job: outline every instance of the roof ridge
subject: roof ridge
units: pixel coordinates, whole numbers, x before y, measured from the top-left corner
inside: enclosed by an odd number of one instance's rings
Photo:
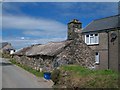
[[[115,15],[106,17],[105,17],[98,19],[92,20],[95,21],[96,21],[108,18],[120,16],[120,14]]]
[[[82,27],[82,31],[84,29],[92,23],[93,23],[94,20],[93,19],[90,23],[83,28]]]
[[[52,43],[57,43],[66,42],[68,40],[64,40],[60,41],[51,41],[45,44]]]

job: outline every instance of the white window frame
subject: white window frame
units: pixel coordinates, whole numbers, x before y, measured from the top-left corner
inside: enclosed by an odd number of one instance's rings
[[[99,34],[98,33],[89,33],[89,34],[85,34],[85,42],[87,45],[99,44]],[[92,40],[95,40],[91,42],[91,38]],[[97,36],[95,36],[97,34]],[[89,37],[87,37],[89,35]],[[87,40],[87,39],[89,39]],[[92,36],[93,35],[93,36]],[[88,42],[87,41],[88,41]]]
[[[95,63],[98,64],[100,63],[100,56],[99,52],[97,52],[96,51],[95,56]],[[96,53],[98,54],[97,56]]]

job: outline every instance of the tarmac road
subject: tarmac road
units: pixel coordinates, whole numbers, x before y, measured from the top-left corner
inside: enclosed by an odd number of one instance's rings
[[[0,63],[0,66],[2,66],[2,88],[51,88],[53,84],[51,81],[47,81],[42,78],[39,78],[30,73],[15,65],[13,65],[8,61],[10,60],[2,59],[2,63]]]

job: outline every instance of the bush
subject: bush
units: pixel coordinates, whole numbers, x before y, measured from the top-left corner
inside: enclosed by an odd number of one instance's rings
[[[58,84],[58,83],[60,79],[60,70],[59,69],[55,69],[55,71],[54,69],[51,75],[51,78],[54,83],[54,85]]]
[[[1,56],[2,54],[2,58],[11,58],[10,54],[6,53],[2,53]]]
[[[81,66],[75,65],[66,65],[68,66],[64,66],[60,67],[60,75],[59,79],[57,75],[56,74],[57,78],[58,79],[55,79],[58,84],[54,86],[60,87],[58,86],[63,86],[67,88],[118,88],[118,73],[114,71],[110,70],[91,70],[87,68]]]

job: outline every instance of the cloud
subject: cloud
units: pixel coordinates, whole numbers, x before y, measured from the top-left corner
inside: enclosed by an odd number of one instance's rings
[[[26,39],[24,38],[26,37],[21,37],[22,40]]]
[[[3,18],[3,30],[10,29],[23,30],[23,33],[26,35],[31,35],[35,36],[46,35],[46,36],[53,35],[53,36],[60,35],[64,36],[67,34],[65,34],[67,31],[67,25],[64,25],[63,23],[53,20],[42,18],[37,18],[26,16],[16,16],[8,15],[4,15]]]
[[[4,14],[3,19],[3,28],[11,28],[15,29],[28,30],[38,29],[41,30],[61,30],[66,29],[66,25],[63,24],[57,21],[52,20],[43,18],[37,18],[25,16],[11,16],[13,15],[5,16]]]
[[[25,39],[24,37],[24,39],[10,38],[9,39],[7,38],[2,41],[5,42],[3,41],[7,42],[10,42],[15,49],[19,49],[25,47],[35,44],[44,44],[52,41],[56,42],[57,41],[62,41],[67,39],[65,38],[59,38],[45,39]]]
[[[33,36],[39,36],[43,38],[39,39],[26,39],[24,36],[20,38],[16,39],[9,38],[5,39],[6,41],[10,42],[16,47],[22,47],[36,43],[45,43],[51,41],[55,41],[64,40],[66,39],[67,29],[67,25],[60,22],[52,19],[42,18],[43,17],[36,18],[33,16],[28,16],[24,14],[21,10],[21,6],[22,8],[25,4],[17,6],[17,4],[11,5],[4,4],[7,5],[3,10],[7,11],[12,10],[17,13],[10,14],[11,12],[4,13],[3,15],[3,19],[0,16],[0,20],[3,20],[2,24],[3,24],[3,33],[5,29],[6,30],[10,30],[14,29],[17,30],[21,30],[21,31],[24,35]],[[80,19],[81,18],[86,18],[97,17],[97,18],[100,16],[107,16],[115,14],[117,10],[117,4],[107,3],[72,3],[52,3],[53,7],[59,12],[58,15],[60,16],[62,15],[66,17],[66,16],[76,17]],[[40,4],[38,3],[32,3],[35,5],[36,5],[38,8]],[[62,11],[63,13],[60,12]],[[20,14],[22,15],[17,15]],[[69,18],[71,17],[67,17]]]
[[[64,30],[58,30],[54,31],[56,30],[48,31],[41,31],[35,30],[34,31],[32,30],[22,32],[26,35],[37,36],[38,36],[46,38],[50,38],[48,39],[55,37],[66,37],[67,32],[64,28]]]
[[[24,15],[24,14],[21,9],[22,6],[23,8],[24,4],[20,3],[12,3],[8,2],[10,3],[6,2],[4,3],[2,3],[2,13],[3,15],[8,14],[12,12],[20,15],[20,14],[23,15]]]

